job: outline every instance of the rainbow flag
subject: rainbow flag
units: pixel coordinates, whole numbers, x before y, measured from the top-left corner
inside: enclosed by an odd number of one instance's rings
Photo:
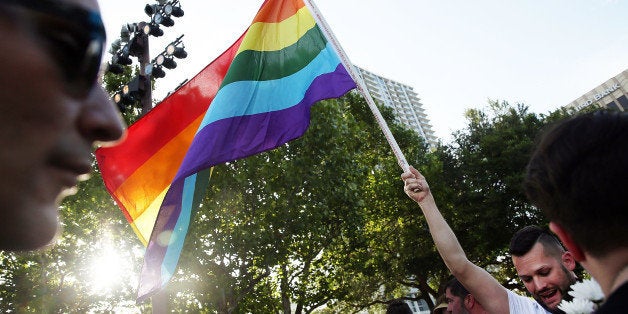
[[[118,205],[141,242],[146,246],[154,226],[162,201],[174,178],[209,106],[216,94],[236,53],[242,38],[239,40],[182,87],[128,128],[126,138],[115,146],[98,148],[95,153],[99,168],[106,187]]]
[[[163,109],[164,120],[153,119],[151,113],[161,109],[162,103],[129,129],[128,141],[137,133],[148,135],[165,126],[159,123],[173,123],[182,125],[154,142],[150,137],[134,140],[136,145],[121,152],[122,156],[113,157],[116,147],[98,150],[97,155],[105,183],[140,237],[146,239],[146,228],[154,221],[147,248],[138,291],[138,301],[142,301],[161,289],[173,275],[178,261],[193,210],[197,208],[204,192],[212,166],[275,148],[303,135],[309,125],[311,106],[319,100],[340,97],[356,86],[333,47],[319,27],[303,0],[266,0],[248,29],[236,43],[186,85],[164,101],[171,109]],[[206,110],[201,121],[198,114],[185,113],[186,122],[181,122],[169,111],[188,111],[193,101],[200,111]],[[217,81],[221,81],[217,93],[215,88]],[[177,170],[173,172],[170,164],[176,165]],[[190,132],[193,128],[196,132],[191,139]],[[182,101],[175,101],[180,97],[187,97]],[[223,72],[226,62],[229,70]],[[134,127],[142,121],[144,126]],[[138,128],[148,128],[141,131],[134,131]]]

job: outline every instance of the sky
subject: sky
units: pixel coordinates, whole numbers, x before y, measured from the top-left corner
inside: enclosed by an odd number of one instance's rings
[[[628,1],[614,0],[519,0],[439,0],[314,0],[317,6],[352,63],[379,75],[411,86],[419,96],[437,137],[446,142],[451,141],[451,133],[466,126],[465,111],[471,108],[485,108],[490,100],[506,101],[512,104],[523,103],[536,113],[547,113],[567,104],[628,68]],[[151,59],[163,50],[166,45],[181,35],[188,54],[187,59],[177,60],[178,68],[166,71],[166,77],[157,81],[154,98],[161,99],[186,79],[190,79],[231,45],[248,28],[263,0],[228,0],[224,1],[180,0],[185,16],[175,19],[175,26],[164,29],[164,36],[150,39]],[[121,25],[150,20],[143,10],[146,5],[157,1],[119,0],[100,0],[109,41],[119,37]]]

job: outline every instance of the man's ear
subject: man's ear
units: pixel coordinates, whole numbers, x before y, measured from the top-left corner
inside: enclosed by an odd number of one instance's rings
[[[580,262],[585,260],[585,256],[582,249],[573,239],[570,234],[566,232],[564,228],[559,224],[552,221],[549,225],[551,231],[554,232],[564,245],[568,251],[563,256],[563,263],[567,265],[573,264],[573,267],[569,270],[573,270],[575,268],[575,264],[573,260]]]
[[[467,294],[463,300],[465,309],[472,309],[475,303],[475,299],[474,298],[471,294]]]

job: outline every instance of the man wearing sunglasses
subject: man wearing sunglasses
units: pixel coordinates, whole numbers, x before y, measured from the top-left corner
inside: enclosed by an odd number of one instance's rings
[[[92,165],[91,150],[95,144],[117,140],[124,133],[124,125],[109,97],[97,81],[105,40],[105,31],[99,14],[97,0],[0,0],[0,250],[32,250],[48,245],[59,231],[58,202],[75,187],[79,179],[90,172]]]

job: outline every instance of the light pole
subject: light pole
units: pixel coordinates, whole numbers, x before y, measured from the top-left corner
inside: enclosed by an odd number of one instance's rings
[[[181,40],[182,35],[168,45],[164,51],[151,61],[149,46],[149,36],[159,37],[165,34],[160,26],[171,27],[175,23],[173,17],[182,17],[184,13],[178,0],[157,0],[157,4],[146,4],[144,12],[150,17],[150,21],[123,25],[121,32],[121,37],[112,44],[111,54],[112,58],[107,71],[116,74],[124,73],[123,66],[130,66],[133,62],[131,57],[137,57],[139,65],[139,75],[121,87],[119,91],[114,95],[113,99],[122,111],[139,101],[142,116],[152,109],[152,78],[157,79],[166,76],[163,68],[174,69],[176,64],[172,57],[181,59],[187,56]]]

